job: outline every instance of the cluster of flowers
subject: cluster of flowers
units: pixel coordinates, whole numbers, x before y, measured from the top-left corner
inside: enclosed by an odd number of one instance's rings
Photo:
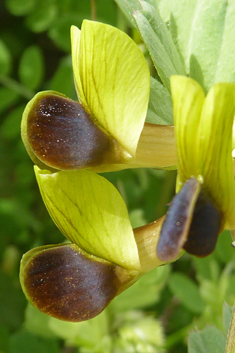
[[[41,311],[62,320],[79,321],[90,319],[100,313],[114,297],[134,283],[140,276],[156,267],[175,260],[185,251],[198,256],[206,256],[214,250],[219,233],[225,229],[235,230],[235,188],[232,153],[232,130],[235,108],[235,83],[216,83],[205,97],[203,90],[197,82],[185,76],[171,76],[171,93],[173,106],[174,126],[162,126],[145,123],[150,93],[150,73],[145,59],[140,49],[126,34],[111,26],[96,22],[84,21],[81,31],[75,27],[71,29],[73,70],[78,102],[72,100],[60,93],[52,91],[40,92],[27,104],[22,121],[22,137],[26,148],[35,165],[35,173],[43,200],[54,222],[70,242],[62,244],[44,246],[31,250],[22,257],[20,276],[22,287],[28,300]],[[176,196],[172,200],[166,215],[150,224],[132,230],[125,204],[115,187],[96,172],[114,171],[129,168],[148,167],[165,169],[175,167],[177,171]]]

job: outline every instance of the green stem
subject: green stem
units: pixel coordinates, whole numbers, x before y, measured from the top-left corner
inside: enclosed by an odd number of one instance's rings
[[[11,89],[28,100],[31,100],[35,93],[27,88],[23,85],[13,79],[1,74],[0,75],[0,83],[4,86],[10,89]]]
[[[96,5],[95,0],[91,0],[91,17],[92,21],[96,21]]]
[[[168,350],[175,346],[175,345],[181,341],[187,336],[189,331],[191,328],[190,324],[189,326],[185,327],[181,329],[176,332],[173,333],[167,337],[164,347]]]
[[[171,170],[173,171],[167,171],[162,187],[160,197],[158,203],[158,205],[155,212],[156,212],[156,216],[157,218],[161,216],[166,213],[167,209],[167,202],[168,204],[171,200],[175,192],[176,178],[176,171]]]

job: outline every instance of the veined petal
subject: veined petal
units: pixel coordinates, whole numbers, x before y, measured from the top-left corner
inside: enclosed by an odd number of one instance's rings
[[[87,252],[94,255],[126,268],[136,270],[140,270],[140,264],[137,247],[125,204],[120,195],[113,185],[104,178],[92,172],[83,170],[76,172],[60,172],[52,174],[49,172],[35,167],[35,172],[41,193],[46,206],[52,218],[58,227],[69,240],[74,243]]]
[[[201,88],[193,79],[177,76],[173,76],[171,83],[174,115],[176,136],[178,157],[178,169],[177,192],[182,186],[192,175],[200,181],[205,192],[211,200],[216,208],[222,213],[224,228],[235,229],[235,185],[233,173],[232,144],[232,131],[235,108],[235,85],[231,83],[220,83],[213,86],[205,98]]]
[[[203,175],[205,188],[209,196],[215,205],[225,216],[225,228],[231,229],[235,229],[235,185],[233,171],[232,146],[232,130],[235,111],[235,84],[229,83],[220,83],[213,86],[206,97],[203,107],[198,134],[200,135],[199,143],[200,165],[201,174]]]
[[[76,90],[79,100],[88,112],[90,113],[90,111],[83,92],[82,87],[80,75],[80,58],[79,54],[80,52],[80,48],[81,30],[75,26],[71,26],[71,44],[72,42],[71,48],[72,60],[74,77],[74,81]]]
[[[177,193],[186,180],[193,176],[198,177],[200,174],[198,167],[198,160],[200,157],[198,154],[197,142],[198,136],[198,127],[201,115],[201,112],[204,100],[204,94],[200,85],[195,81],[184,76],[171,76],[171,89],[173,104],[173,108],[175,128],[175,133],[177,146],[178,160],[178,172],[176,189]]]
[[[131,38],[119,30],[111,26],[100,23],[85,20],[82,25],[81,33],[74,27],[72,27],[72,55],[74,75],[79,98],[81,102],[99,124],[115,138],[128,153],[134,156],[141,131],[143,127],[146,116],[148,104],[150,88],[150,76],[148,67],[145,59],[141,51]]]

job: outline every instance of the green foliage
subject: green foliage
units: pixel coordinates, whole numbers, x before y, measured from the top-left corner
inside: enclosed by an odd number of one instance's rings
[[[31,162],[23,146],[20,136],[20,123],[24,107],[37,91],[48,89],[59,91],[74,99],[76,95],[74,87],[70,53],[70,28],[72,24],[80,27],[83,19],[91,19],[91,1],[63,0],[6,0],[0,6],[1,17],[0,30],[0,224],[0,352],[7,353],[30,352],[61,353],[66,351],[80,353],[166,352],[175,353],[197,353],[224,352],[235,294],[235,257],[229,232],[220,235],[215,252],[203,260],[185,255],[175,263],[152,271],[144,276],[134,285],[118,296],[102,314],[92,320],[81,323],[66,323],[46,316],[27,304],[19,284],[18,274],[20,259],[27,250],[40,245],[63,242],[64,238],[51,221],[43,204],[36,185]],[[147,121],[160,124],[173,124],[172,105],[169,90],[169,75],[185,72],[195,78],[208,90],[212,83],[220,80],[235,82],[234,60],[235,36],[230,34],[234,26],[235,2],[220,0],[220,9],[216,12],[217,1],[133,0],[96,0],[96,19],[114,25],[131,35],[143,49],[152,74],[151,91]],[[126,170],[115,173],[109,173],[104,176],[117,187],[126,203],[133,228],[153,221],[164,214],[174,192],[175,173],[155,170]],[[157,3],[159,7],[159,14],[154,10]],[[193,24],[198,30],[189,30]],[[209,38],[204,32],[210,32]]]
[[[181,273],[174,272],[170,277],[169,280],[168,285],[173,294],[176,296],[187,309],[195,313],[202,313],[202,312],[204,308],[204,304],[202,299],[200,295],[198,286],[189,278],[185,275]]]
[[[222,0],[219,4],[213,0],[181,1],[181,2],[158,0],[160,14],[166,23],[168,23],[170,32],[181,56],[185,64],[186,71],[191,77],[195,78],[207,91],[214,82],[234,82],[234,64],[233,55],[235,43],[232,33],[232,24],[234,21],[235,7],[235,3],[230,1]]]
[[[29,89],[36,90],[39,86],[43,78],[44,72],[44,65],[42,53],[39,47],[37,46],[32,46],[30,47],[29,47],[24,51],[19,64],[19,78],[22,84]]]
[[[149,100],[148,112],[147,116],[146,121],[150,123],[161,124],[168,124],[173,125],[173,119],[172,110],[171,97],[169,91],[157,80],[152,77],[151,80],[150,101]]]
[[[225,336],[215,327],[207,326],[209,327],[204,328],[201,332],[197,332],[191,333],[190,337],[189,338],[189,348],[188,352],[191,353],[224,353],[226,340]]]
[[[58,353],[59,351],[59,346],[58,341],[54,340],[45,339],[37,337],[28,332],[17,332],[16,334],[12,335],[12,336],[9,343],[9,353],[16,353],[21,352],[30,353],[33,351],[36,353],[42,353],[40,352],[51,353]]]

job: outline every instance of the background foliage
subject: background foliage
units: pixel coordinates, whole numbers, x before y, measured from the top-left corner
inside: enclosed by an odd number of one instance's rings
[[[37,91],[51,89],[61,92],[76,100],[73,81],[70,52],[70,28],[72,24],[80,27],[83,19],[95,16],[97,20],[111,24],[125,31],[134,38],[143,50],[149,63],[152,74],[156,74],[150,59],[137,31],[131,28],[114,1],[106,0],[96,0],[96,15],[90,1],[66,0],[6,0],[0,3],[0,175],[0,352],[8,353],[27,352],[61,353],[78,352],[86,353],[121,352],[191,352],[224,352],[226,337],[231,316],[231,308],[235,295],[235,258],[229,232],[221,234],[215,253],[205,259],[198,259],[185,255],[175,263],[152,271],[112,302],[108,308],[96,318],[87,322],[75,324],[66,323],[47,317],[28,305],[19,285],[18,273],[20,259],[23,253],[34,247],[45,244],[62,242],[64,238],[56,228],[48,215],[40,196],[33,172],[32,163],[23,146],[20,136],[20,123],[24,107]],[[150,222],[163,215],[174,191],[175,173],[153,170],[128,170],[104,175],[120,190],[128,207],[133,227]],[[166,120],[171,121],[171,111],[166,113]],[[188,332],[193,332],[190,336],[188,349],[187,344]]]

